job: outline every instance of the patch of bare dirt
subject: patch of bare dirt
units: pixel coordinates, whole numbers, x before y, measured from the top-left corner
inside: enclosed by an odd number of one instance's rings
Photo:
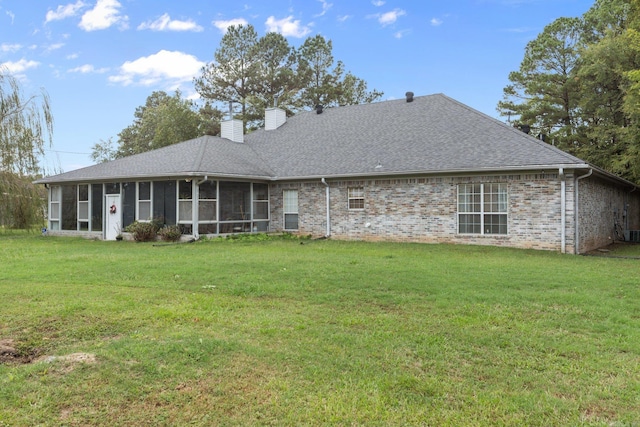
[[[43,356],[34,360],[35,363],[56,363],[59,372],[64,373],[68,373],[74,370],[77,365],[82,364],[95,364],[97,361],[95,354],[78,352],[80,353],[73,353],[68,355],[56,356]]]
[[[26,352],[18,347],[17,343],[12,339],[0,339],[0,364],[24,364],[32,362],[37,355],[35,351],[31,352]]]
[[[16,365],[34,363],[49,363],[60,362],[62,366],[62,371],[69,372],[77,365],[81,363],[90,364],[95,364],[97,361],[95,354],[89,353],[73,353],[68,355],[58,356],[39,356],[37,350],[29,351],[22,350],[14,339],[0,339],[0,364],[11,364]]]

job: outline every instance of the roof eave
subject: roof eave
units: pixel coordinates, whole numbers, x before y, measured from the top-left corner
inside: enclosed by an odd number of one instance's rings
[[[329,179],[340,179],[372,177],[401,176],[430,175],[450,175],[473,174],[495,174],[512,172],[539,171],[547,172],[554,171],[561,169],[589,169],[593,167],[585,163],[577,164],[570,164],[530,165],[524,166],[502,167],[476,168],[470,168],[439,170],[414,170],[392,171],[361,172],[357,173],[331,174],[320,174],[304,176],[282,176],[273,178],[274,181],[292,181],[296,180]]]
[[[194,178],[207,176],[210,179],[229,179],[244,180],[269,181],[273,179],[271,176],[265,175],[243,174],[236,174],[212,172],[176,172],[178,173],[154,174],[120,175],[107,176],[88,178],[82,178],[54,179],[44,178],[34,181],[34,184],[61,184],[70,183],[109,182],[138,181],[142,179],[146,179],[150,180],[155,179],[173,178],[177,179],[190,177]]]

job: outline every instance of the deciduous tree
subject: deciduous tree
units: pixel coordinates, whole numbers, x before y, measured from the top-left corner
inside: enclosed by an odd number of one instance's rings
[[[138,107],[134,114],[134,122],[118,134],[118,147],[114,148],[111,139],[94,145],[92,155],[93,161],[104,161],[144,152],[180,142],[203,135],[215,130],[208,122],[209,118],[215,116],[213,110],[203,109],[203,114],[197,111],[193,102],[182,98],[178,90],[172,97],[163,91],[155,91],[147,99],[145,105]]]

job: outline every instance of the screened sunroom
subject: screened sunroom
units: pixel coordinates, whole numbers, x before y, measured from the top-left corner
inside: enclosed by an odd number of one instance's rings
[[[183,234],[195,236],[269,231],[269,185],[265,183],[186,178],[174,180],[156,180],[49,185],[49,229],[53,232],[80,234],[99,237],[109,240],[114,239],[135,221],[153,221],[163,225],[179,225]]]

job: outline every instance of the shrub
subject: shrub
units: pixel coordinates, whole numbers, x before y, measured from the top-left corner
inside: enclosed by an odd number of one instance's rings
[[[142,242],[148,241],[155,240],[158,231],[158,227],[155,223],[151,222],[142,222],[136,221],[126,227],[125,231],[133,234],[134,240]]]
[[[157,233],[164,241],[176,241],[180,239],[182,233],[178,225],[168,225],[159,229]]]

